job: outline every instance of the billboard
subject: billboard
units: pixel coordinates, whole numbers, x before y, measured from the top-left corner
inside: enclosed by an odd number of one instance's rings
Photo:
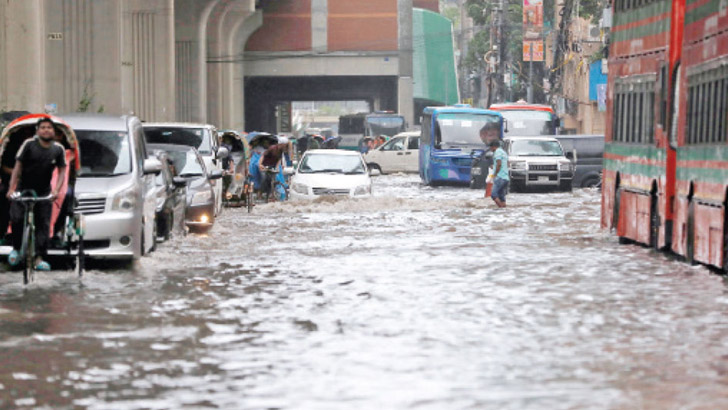
[[[544,45],[542,40],[537,41],[523,41],[523,62],[531,61],[531,49],[533,49],[533,62],[540,62],[544,61]]]
[[[531,61],[531,52],[533,49],[533,61],[544,61],[544,55],[542,35],[543,35],[543,0],[523,0],[523,61]]]

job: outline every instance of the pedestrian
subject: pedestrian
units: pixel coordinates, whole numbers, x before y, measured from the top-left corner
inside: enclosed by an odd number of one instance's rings
[[[490,140],[489,147],[493,154],[493,158],[495,170],[494,171],[495,178],[491,195],[491,197],[499,208],[506,208],[506,196],[509,183],[508,158],[508,154],[499,146],[501,145],[500,140]]]
[[[36,124],[36,136],[24,142],[16,156],[16,161],[11,178],[7,198],[11,199],[17,191],[33,190],[40,197],[51,195],[52,200],[57,197],[65,180],[66,166],[65,150],[63,146],[54,141],[56,133],[55,124],[48,118],[42,118]],[[50,265],[43,259],[47,256],[52,208],[52,202],[38,202],[34,209],[36,232],[35,230],[36,259],[34,263],[36,271],[50,271]],[[20,202],[12,202],[10,212],[12,231],[13,250],[7,259],[11,266],[16,266],[20,263],[19,252],[22,245],[22,239],[25,211],[25,207]],[[59,171],[56,185],[52,190],[51,185],[52,175],[55,169]]]

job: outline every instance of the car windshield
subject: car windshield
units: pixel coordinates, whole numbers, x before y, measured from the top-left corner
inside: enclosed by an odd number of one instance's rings
[[[500,136],[500,120],[498,116],[490,114],[462,113],[442,113],[437,118],[437,127],[435,132],[437,141],[446,146],[470,146],[475,145],[483,147],[484,143],[481,137],[481,130],[486,129],[494,130],[498,139]]]
[[[554,135],[555,131],[551,113],[547,111],[531,110],[509,110],[501,112],[507,123],[508,134],[514,136],[527,136]]]
[[[377,136],[381,135],[392,136],[404,131],[405,122],[403,116],[375,116],[366,118],[366,126],[368,130],[368,135],[373,136]]]
[[[563,156],[563,151],[561,146],[557,141],[541,140],[526,140],[513,140],[511,143],[510,154],[516,156]]]
[[[202,128],[170,127],[144,127],[144,131],[147,143],[154,144],[167,144],[191,146],[197,149],[199,153],[203,155],[210,154],[212,150],[210,141],[209,130]]]
[[[205,170],[203,164],[200,163],[199,158],[193,151],[171,151],[167,153],[172,160],[176,173],[183,178],[190,177],[197,177],[205,175]]]
[[[80,173],[80,177],[107,177],[127,174],[132,171],[132,162],[130,145],[128,133],[120,131],[98,131],[76,130],[76,135],[78,139],[82,165]]]
[[[320,173],[364,174],[366,171],[360,156],[350,155],[310,154],[304,157],[298,170],[301,174]]]

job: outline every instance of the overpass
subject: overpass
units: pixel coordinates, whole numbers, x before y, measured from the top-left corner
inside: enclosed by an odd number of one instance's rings
[[[115,114],[133,113],[148,121],[192,121],[213,123],[222,128],[249,129],[267,129],[274,123],[272,107],[279,102],[299,100],[368,100],[374,109],[389,109],[401,112],[413,123],[412,15],[414,6],[437,10],[437,0],[17,0],[3,0],[0,7],[0,110],[22,109],[32,111],[55,110],[59,112],[98,111]]]

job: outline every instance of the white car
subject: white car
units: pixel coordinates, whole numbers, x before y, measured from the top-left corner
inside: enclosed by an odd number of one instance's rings
[[[364,156],[365,161],[370,168],[379,170],[381,173],[404,172],[419,172],[419,154],[420,132],[405,132],[396,135],[384,144],[376,149],[368,152]]]
[[[179,123],[144,123],[143,127],[147,143],[152,144],[168,144],[190,146],[196,148],[203,159],[208,172],[222,171],[222,160],[230,154],[228,150],[220,147],[217,131],[214,126],[207,124]],[[223,204],[222,197],[222,181],[212,181],[215,197],[215,215],[219,215],[222,211]]]
[[[371,179],[366,165],[360,153],[355,151],[325,149],[327,150],[312,150],[306,151],[291,179],[290,192],[290,199],[314,199],[320,196],[346,196],[351,198],[360,197],[366,197],[371,195]]]

